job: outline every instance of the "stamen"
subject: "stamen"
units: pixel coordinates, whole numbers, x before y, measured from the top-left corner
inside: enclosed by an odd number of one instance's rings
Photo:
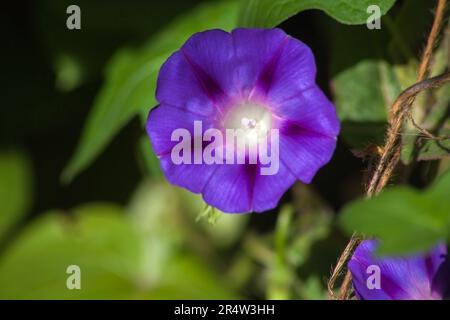
[[[252,103],[245,103],[232,107],[226,115],[223,123],[225,129],[231,129],[239,132],[243,140],[248,147],[256,147],[264,138],[264,142],[271,128],[272,122],[272,116],[270,111],[263,105]]]

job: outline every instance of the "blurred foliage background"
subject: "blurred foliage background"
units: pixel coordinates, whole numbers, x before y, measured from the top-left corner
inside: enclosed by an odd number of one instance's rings
[[[326,278],[347,240],[347,233],[356,230],[388,237],[386,252],[393,253],[423,250],[448,236],[448,174],[426,191],[410,190],[406,196],[395,190],[389,201],[348,204],[362,195],[369,161],[360,157],[369,146],[383,142],[389,105],[403,89],[414,83],[418,59],[433,18],[434,1],[412,0],[359,1],[356,6],[345,0],[328,1],[324,0],[223,0],[117,1],[95,0],[66,1],[41,0],[14,2],[1,12],[2,52],[2,105],[0,111],[0,299],[24,298],[205,299],[261,298],[280,299],[324,299]],[[296,184],[283,198],[277,209],[263,214],[227,215],[206,208],[200,197],[170,185],[164,180],[143,128],[148,112],[156,103],[154,98],[155,80],[161,63],[194,32],[212,28],[232,29],[238,26],[279,27],[312,47],[318,66],[318,83],[335,102],[342,124],[342,132],[333,160],[319,172],[311,185]],[[404,141],[403,164],[395,178],[396,184],[407,184],[420,189],[428,186],[449,167],[447,141],[437,142],[422,139],[408,126]],[[449,85],[420,97],[415,113],[421,123],[442,135],[450,130],[448,119],[450,98]],[[450,36],[447,28],[438,46],[433,69],[435,75],[448,70],[450,58]],[[380,5],[383,16],[381,30],[369,30],[365,25],[369,2]],[[81,7],[81,30],[68,30],[66,9],[71,3]],[[81,269],[81,290],[67,290],[68,265],[78,265]],[[410,216],[407,204],[418,200],[423,211]],[[439,212],[428,228],[424,228],[424,218],[430,211]],[[416,224],[397,237],[396,232],[411,220]],[[400,209],[391,214],[385,203]],[[377,212],[387,212],[378,220],[373,221]],[[370,212],[357,220],[358,212]],[[399,212],[405,215],[392,219]],[[434,228],[437,218],[440,228]]]

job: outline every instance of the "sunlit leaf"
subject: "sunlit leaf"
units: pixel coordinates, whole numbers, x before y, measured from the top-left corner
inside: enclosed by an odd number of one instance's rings
[[[320,9],[340,22],[347,24],[362,24],[366,22],[371,14],[367,12],[368,7],[372,5],[376,5],[380,7],[381,14],[385,14],[394,4],[396,0],[360,0],[356,1],[352,0],[263,0],[249,0],[243,2],[240,17],[240,24],[244,26],[255,27],[273,27],[302,11],[310,9]]]

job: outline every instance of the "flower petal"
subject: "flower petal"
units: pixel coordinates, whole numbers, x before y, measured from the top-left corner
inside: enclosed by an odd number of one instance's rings
[[[277,174],[273,175],[257,175],[254,182],[253,203],[253,211],[258,212],[262,212],[274,209],[285,192],[294,184],[297,179],[287,166],[281,162],[279,164],[279,170]]]
[[[334,105],[330,101],[325,95],[320,88],[315,85],[299,93],[275,105],[273,111],[278,117],[294,122],[301,127],[320,134],[334,138],[339,134],[340,128],[339,122]]]
[[[164,156],[160,157],[161,167],[164,174],[168,181],[172,184],[185,188],[194,193],[201,193],[210,179],[218,165],[196,164],[180,164],[178,165],[174,164],[169,154]]]
[[[203,131],[214,126],[209,118],[176,108],[166,104],[162,104],[150,112],[147,124],[147,133],[150,138],[154,151],[160,159],[162,170],[168,180],[173,184],[186,188],[195,193],[199,193],[203,188],[214,170],[214,166],[203,164],[174,164],[171,155],[172,149],[179,141],[171,141],[172,132],[177,129],[184,129],[188,130],[192,138],[195,139],[194,130],[194,121],[202,121]]]
[[[262,92],[267,98],[270,101],[277,103],[281,102],[307,89],[315,84],[316,68],[313,54],[310,48],[302,42],[296,39],[286,35],[284,39],[270,59],[264,63],[264,67],[260,73],[256,84],[258,91]]]
[[[330,161],[336,146],[336,139],[299,127],[295,122],[288,122],[280,132],[280,155],[280,159],[291,171],[298,179],[305,183],[310,183],[318,170],[323,166]]]
[[[235,75],[242,92],[249,93],[254,87],[263,71],[269,63],[273,60],[287,36],[281,29],[252,29],[238,28],[232,31],[232,35],[235,53],[234,66]]]
[[[216,165],[214,172],[202,192],[204,200],[209,204],[227,213],[244,213],[252,211],[252,198],[255,175],[257,174],[256,170],[258,169],[257,165],[235,164],[226,164],[222,165]]]
[[[156,95],[157,100],[161,103],[169,104],[195,113],[209,116],[213,116],[223,108],[227,101],[228,97],[224,90],[228,89],[227,85],[232,82],[224,80],[231,73],[226,71],[226,67],[229,63],[232,57],[233,49],[231,37],[228,33],[220,30],[210,30],[193,35],[183,46],[180,50],[174,53],[163,65],[159,74]]]
[[[162,104],[151,110],[148,117],[146,129],[156,155],[161,156],[171,152],[172,148],[179,142],[171,140],[172,133],[177,129],[186,129],[190,132],[192,137],[194,137],[194,121],[201,121],[202,123],[203,131],[214,126],[214,120],[203,115],[180,109],[167,104]]]
[[[433,290],[432,286],[433,280],[446,257],[446,247],[441,244],[425,255],[418,255],[409,257],[379,258],[375,256],[376,241],[371,240],[369,241],[363,241],[356,250],[348,266],[353,276],[353,284],[359,298],[368,300],[385,299],[389,300],[393,299],[397,300],[412,299],[442,299],[441,293]],[[379,266],[380,272],[380,289],[372,288],[371,290],[367,285],[367,280],[370,275],[367,268],[372,265]]]
[[[210,180],[203,190],[203,196],[206,202],[214,206],[227,213],[264,212],[275,208],[283,194],[288,190],[297,179],[285,165],[281,164],[277,173],[273,175],[260,175],[261,164],[253,165],[248,164],[236,165],[225,164],[223,165],[218,165]]]

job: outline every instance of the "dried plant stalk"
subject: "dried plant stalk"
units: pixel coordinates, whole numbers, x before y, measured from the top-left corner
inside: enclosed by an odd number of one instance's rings
[[[429,72],[433,51],[443,23],[447,0],[438,0],[433,25],[424,50],[418,70],[417,83],[402,92],[392,105],[390,109],[389,126],[385,144],[382,149],[382,153],[368,186],[365,194],[369,198],[377,194],[384,188],[391,178],[394,170],[400,158],[401,150],[401,133],[406,119],[407,119],[416,96],[422,91],[441,86],[450,81],[450,72],[427,80],[425,80]],[[338,297],[335,296],[334,291],[336,282],[341,276],[345,266],[352,254],[354,250],[364,236],[354,233],[343,252],[339,258],[328,282],[328,292],[331,299],[348,299],[350,295],[351,279],[351,273],[347,271],[340,288]]]

